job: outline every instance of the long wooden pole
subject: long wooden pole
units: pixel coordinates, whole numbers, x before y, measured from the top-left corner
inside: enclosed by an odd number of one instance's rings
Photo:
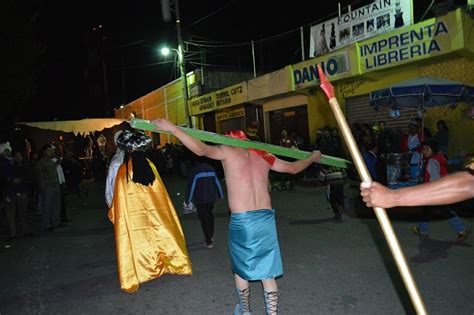
[[[401,248],[385,209],[378,207],[374,207],[374,212],[381,227],[402,278],[409,294],[412,302],[417,314],[427,314],[426,308],[422,299],[419,291]],[[372,179],[352,134],[346,119],[335,96],[333,87],[324,74],[319,64],[317,64],[321,86],[326,95],[339,127],[361,178],[364,183],[371,183]]]

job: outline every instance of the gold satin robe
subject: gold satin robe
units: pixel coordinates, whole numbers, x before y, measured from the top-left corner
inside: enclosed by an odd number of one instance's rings
[[[132,181],[133,173],[131,159],[128,163],[129,178],[127,183],[125,164],[121,165],[116,176],[113,201],[108,215],[115,228],[116,253],[121,289],[129,293],[136,291],[141,283],[157,278],[166,273],[182,275],[192,275],[192,269],[182,229],[173,205],[165,187],[154,165],[149,161],[156,178],[152,185],[145,186]]]

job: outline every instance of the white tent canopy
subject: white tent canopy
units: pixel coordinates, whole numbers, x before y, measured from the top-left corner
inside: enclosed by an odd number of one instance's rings
[[[126,121],[125,119],[105,118],[95,118],[91,119],[74,120],[64,121],[60,121],[38,122],[23,122],[19,123],[27,126],[58,131],[68,132],[72,132],[76,135],[80,134],[84,135],[92,132],[99,131],[118,125]]]

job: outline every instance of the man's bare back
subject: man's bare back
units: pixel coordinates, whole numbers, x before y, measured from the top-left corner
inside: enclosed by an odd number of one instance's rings
[[[160,129],[171,133],[179,139],[186,147],[199,156],[205,156],[222,162],[225,171],[226,183],[228,193],[229,207],[232,212],[243,212],[247,211],[272,208],[268,188],[268,177],[270,169],[282,173],[296,174],[302,171],[314,162],[320,161],[321,156],[321,152],[315,150],[307,159],[291,162],[287,162],[276,157],[271,165],[260,156],[245,149],[223,145],[215,146],[208,145],[188,135],[171,122],[165,119],[158,119],[154,121]]]
[[[260,156],[245,149],[227,146],[221,146],[224,158],[221,161],[223,165],[225,174],[228,197],[228,201],[231,212],[242,212],[261,209],[272,209],[268,186],[268,174],[270,170],[270,165]]]

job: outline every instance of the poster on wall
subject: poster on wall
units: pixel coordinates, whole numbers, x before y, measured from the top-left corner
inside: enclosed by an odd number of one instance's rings
[[[353,43],[359,41],[402,27],[413,24],[413,5],[412,0],[377,0],[372,3],[363,7],[355,8],[348,12],[340,16],[312,26],[310,30],[310,57],[315,57],[320,56]]]

